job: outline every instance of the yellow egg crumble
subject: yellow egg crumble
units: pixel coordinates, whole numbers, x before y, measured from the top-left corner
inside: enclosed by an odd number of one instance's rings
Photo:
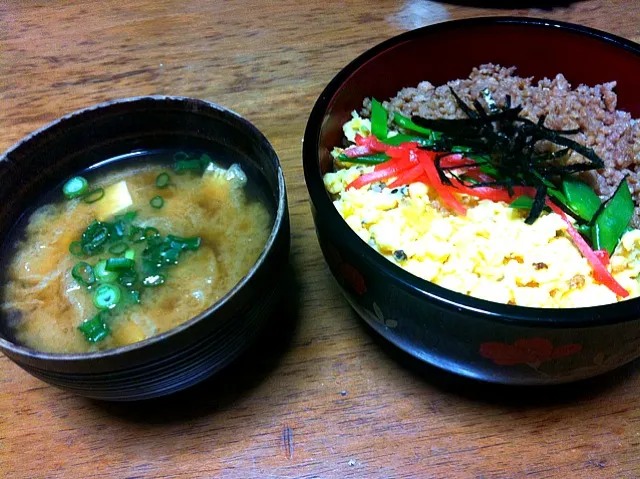
[[[553,308],[586,307],[611,303],[622,300],[606,286],[595,281],[589,264],[572,242],[566,231],[566,225],[559,215],[545,212],[532,226],[525,223],[526,211],[510,208],[506,203],[481,200],[464,195],[459,196],[468,209],[466,216],[453,215],[439,205],[435,190],[419,182],[401,188],[389,189],[383,182],[346,190],[346,186],[362,174],[373,171],[373,167],[348,165],[344,168],[327,174],[323,178],[327,191],[333,195],[335,207],[351,228],[368,244],[388,259],[415,275],[449,289],[486,300],[523,306]],[[608,267],[613,276],[630,294],[627,299],[640,295],[640,229],[626,232],[612,256]]]

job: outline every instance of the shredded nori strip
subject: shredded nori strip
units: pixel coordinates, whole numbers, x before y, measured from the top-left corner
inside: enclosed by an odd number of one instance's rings
[[[444,170],[441,165],[441,161],[442,157],[441,155],[437,155],[434,162],[441,182],[446,185],[451,186],[452,186],[452,184],[450,180],[445,174]]]
[[[454,97],[456,101],[459,106],[465,113],[469,118],[478,118],[478,113],[474,111],[464,103],[451,87],[449,87],[449,89],[451,93]]]
[[[528,224],[534,223],[544,208],[546,195],[557,197],[561,194],[556,186],[557,180],[570,175],[603,168],[605,163],[593,150],[563,135],[573,135],[579,133],[580,129],[555,130],[544,126],[546,116],[541,116],[536,123],[519,115],[524,109],[520,106],[511,107],[511,96],[506,95],[504,108],[499,108],[487,90],[482,92],[488,112],[477,98],[472,102],[473,106],[466,104],[451,87],[451,93],[459,107],[468,117],[463,119],[429,119],[418,116],[410,118],[416,125],[436,131],[442,132],[442,136],[434,141],[434,146],[429,150],[450,151],[454,144],[472,148],[467,155],[474,157],[475,164],[466,166],[477,166],[497,179],[484,182],[468,179],[453,172],[461,167],[443,168],[438,157],[435,162],[442,183],[452,185],[447,175],[457,178],[467,187],[503,186],[513,195],[513,187],[518,185],[535,187],[537,196],[526,220]],[[556,151],[542,153],[536,150],[537,143],[543,141],[562,147]],[[580,154],[585,161],[568,165],[563,161],[573,151]]]
[[[528,216],[525,221],[525,223],[530,225],[534,223],[536,219],[540,216],[544,207],[547,194],[547,186],[544,184],[537,189],[533,204]]]

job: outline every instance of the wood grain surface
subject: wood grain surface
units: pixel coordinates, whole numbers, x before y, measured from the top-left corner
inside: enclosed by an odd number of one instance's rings
[[[419,364],[381,343],[363,327],[338,291],[322,259],[313,228],[301,166],[301,140],[309,111],[321,90],[341,67],[374,44],[406,30],[448,19],[495,14],[542,16],[584,24],[640,41],[640,4],[638,0],[567,1],[535,8],[482,8],[486,2],[281,0],[172,1],[168,0],[72,1],[0,0],[0,149],[5,149],[29,132],[70,111],[109,99],[148,94],[190,95],[220,103],[247,117],[265,133],[279,154],[285,170],[292,219],[292,282],[290,294],[273,320],[273,326],[248,353],[221,375],[176,397],[135,405],[104,404],[66,394],[34,379],[4,357],[0,357],[0,477],[12,478],[220,477],[225,478],[517,478],[521,477],[640,478],[640,368],[635,363],[603,378],[576,385],[537,390],[490,387],[461,380]],[[507,5],[523,5],[537,2],[512,1]]]

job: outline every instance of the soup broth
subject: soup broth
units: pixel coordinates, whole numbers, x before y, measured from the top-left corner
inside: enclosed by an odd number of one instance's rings
[[[258,186],[239,165],[223,166],[209,161],[207,154],[164,151],[107,163],[82,174],[90,186],[89,196],[61,200],[61,187],[51,192],[41,206],[19,220],[4,256],[3,312],[18,342],[36,350],[63,353],[96,351],[130,344],[170,330],[199,314],[220,299],[249,272],[263,249],[272,228],[272,215],[265,202],[259,199]],[[83,185],[66,183],[67,189]]]

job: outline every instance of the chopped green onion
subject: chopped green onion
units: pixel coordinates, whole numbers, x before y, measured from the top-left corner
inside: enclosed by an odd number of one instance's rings
[[[142,270],[144,277],[156,275],[159,271],[162,266],[161,261],[158,257],[158,255],[153,255],[145,254],[146,250],[144,250],[142,258]]]
[[[105,192],[103,188],[99,188],[92,190],[89,192],[84,194],[82,198],[84,202],[90,204],[96,202],[104,197],[105,193]]]
[[[127,226],[125,222],[121,220],[118,220],[113,223],[109,225],[109,232],[113,239],[121,239],[125,237],[125,233],[127,228]]]
[[[141,303],[140,298],[140,291],[136,290],[130,290],[129,293],[130,298],[132,301],[133,302],[139,304]]]
[[[150,204],[153,208],[158,209],[162,208],[164,204],[164,199],[160,196],[155,196],[150,200]]]
[[[160,253],[160,255],[163,260],[165,264],[178,264],[178,260],[180,255],[181,250],[177,248],[170,248]]]
[[[146,239],[148,240],[153,237],[156,236],[160,236],[160,233],[158,229],[153,227],[146,227],[144,230],[144,234]]]
[[[93,221],[82,234],[81,241],[77,241],[70,245],[70,251],[80,255],[94,255],[101,252],[106,248],[113,257],[99,260],[95,266],[82,262],[78,264],[72,273],[79,283],[95,290],[94,299],[97,307],[108,309],[113,307],[120,299],[119,294],[125,294],[123,287],[127,290],[126,303],[140,303],[140,293],[137,289],[141,285],[147,287],[155,287],[166,283],[166,277],[162,268],[177,264],[182,251],[197,251],[201,244],[201,237],[182,237],[171,235],[163,237],[158,229],[152,226],[141,227],[130,222],[136,217],[136,212],[129,212],[122,215],[116,215],[113,222]],[[147,244],[141,253],[141,276],[137,271],[136,257],[139,253],[129,246],[133,243],[139,243],[146,240]]]
[[[115,308],[120,301],[121,297],[120,289],[116,286],[111,284],[102,284],[95,291],[93,299],[94,305],[99,309],[107,310]]]
[[[98,342],[105,338],[109,335],[110,331],[105,322],[105,316],[102,312],[92,318],[84,321],[78,328],[82,333],[87,341],[94,343]]]
[[[63,189],[63,193],[66,197],[70,199],[78,197],[84,195],[88,191],[89,185],[87,180],[80,176],[72,178],[64,184]]]
[[[186,153],[182,151],[181,151],[174,153],[173,158],[175,162],[187,160],[189,157],[190,156]]]
[[[183,160],[177,161],[174,166],[174,170],[178,173],[189,171],[200,170],[203,168],[200,159],[190,159],[188,160]]]
[[[388,114],[386,110],[379,101],[374,98],[371,103],[371,116],[372,134],[381,140],[386,139],[388,135]]]
[[[119,215],[115,218],[121,220],[126,223],[130,223],[137,216],[137,212],[135,211],[129,211],[123,215]]]
[[[110,271],[106,270],[107,260],[103,260],[98,262],[94,268],[94,272],[96,277],[98,281],[107,283],[112,282],[117,280],[118,276],[117,272]]]
[[[93,255],[103,250],[103,246],[108,240],[110,236],[108,224],[97,221],[95,221],[90,224],[82,235],[81,241],[84,253],[88,255]]]
[[[166,279],[164,275],[160,274],[154,274],[156,275],[151,275],[144,278],[143,283],[144,286],[149,287],[155,287],[164,284],[165,280]]]
[[[145,240],[146,239],[143,228],[137,227],[139,226],[132,225],[129,235],[129,240],[133,242],[134,243],[139,243]]]
[[[126,258],[111,258],[106,261],[105,270],[111,272],[117,272],[124,271],[132,269],[135,265],[134,260]]]
[[[170,177],[168,173],[164,172],[158,175],[156,179],[156,186],[159,188],[166,188],[170,183]]]
[[[201,238],[199,237],[182,238],[177,236],[172,235],[168,235],[167,238],[171,244],[171,246],[177,245],[182,249],[190,250],[195,251],[200,247],[201,243]]]
[[[147,238],[147,242],[150,247],[155,247],[161,245],[164,241],[160,235],[153,235]]]
[[[205,169],[214,161],[205,153],[201,155],[200,160],[201,165],[203,169]]]
[[[104,249],[104,247],[100,245],[96,245],[92,243],[93,244],[87,244],[83,245],[83,251],[84,251],[86,255],[92,256],[96,254],[101,253]]]
[[[74,256],[80,257],[85,255],[82,243],[79,241],[74,241],[70,244],[69,248],[69,252]]]
[[[131,288],[138,280],[138,276],[136,272],[131,269],[123,272],[118,279],[118,283],[127,288]]]
[[[177,260],[181,251],[181,246],[174,248],[164,240],[158,238],[159,242],[155,242],[145,249],[142,254],[143,268],[144,272],[149,276],[156,274],[163,264],[177,264]]]
[[[92,266],[85,262],[79,262],[73,267],[72,272],[72,277],[82,286],[89,287],[93,285],[96,281],[96,276]]]
[[[108,249],[109,253],[113,254],[120,255],[126,252],[128,248],[128,244],[124,242],[120,242],[113,245]]]
[[[194,251],[198,249],[200,249],[199,248],[201,244],[201,238],[199,237],[193,237],[189,238],[185,238],[185,249]]]
[[[163,265],[172,265],[178,264],[178,260],[182,249],[180,245],[167,244],[163,241],[158,245],[154,245],[154,248],[144,257],[145,261],[151,266],[155,264],[157,269]],[[148,266],[147,270],[153,272],[153,268]]]

